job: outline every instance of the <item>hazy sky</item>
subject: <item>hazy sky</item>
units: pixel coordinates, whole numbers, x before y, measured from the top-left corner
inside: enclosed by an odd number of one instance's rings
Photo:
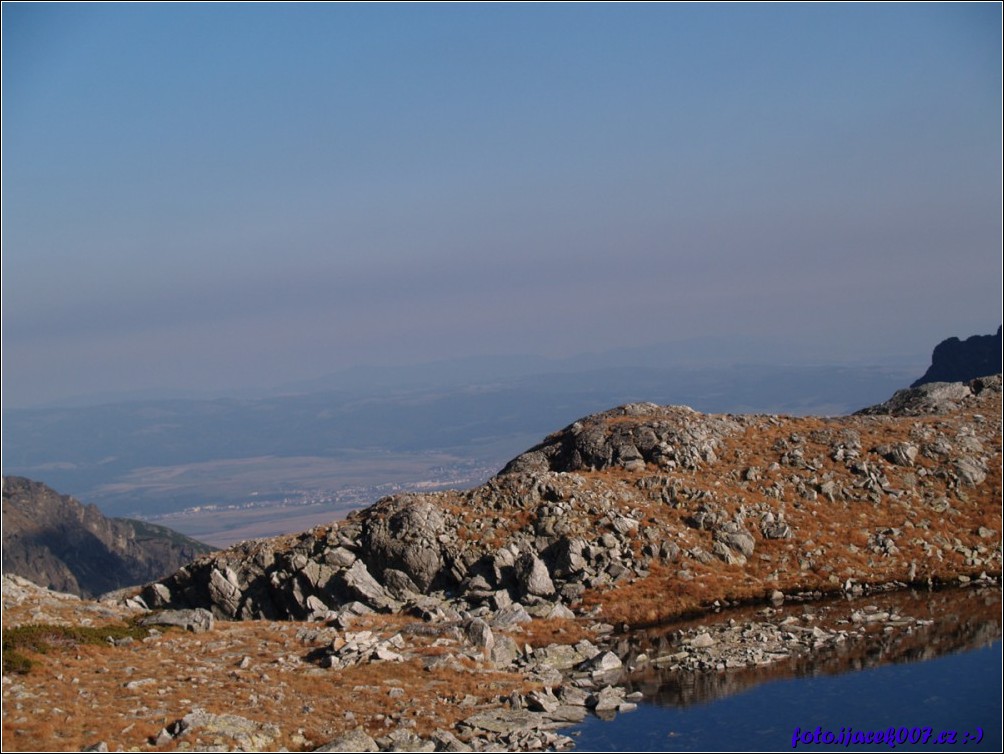
[[[95,391],[170,388],[226,389],[306,378],[358,364],[405,364],[473,354],[564,354],[725,334],[776,339],[843,358],[880,360],[884,350],[928,352],[941,337],[992,332],[1001,318],[1001,4],[845,5],[112,5],[3,4],[3,400],[8,407]]]

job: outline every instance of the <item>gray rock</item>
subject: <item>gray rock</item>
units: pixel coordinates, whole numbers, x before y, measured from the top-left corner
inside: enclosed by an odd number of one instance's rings
[[[919,451],[915,445],[908,443],[898,443],[892,446],[884,445],[876,449],[884,458],[895,465],[904,466],[913,466]]]
[[[380,642],[374,649],[370,659],[386,662],[402,662],[407,658],[390,648],[385,642]]]
[[[329,623],[339,628],[346,629],[350,628],[358,619],[361,616],[373,614],[375,610],[359,601],[352,601],[341,606],[334,614],[329,616]]]
[[[490,599],[490,604],[495,611],[512,606],[513,602],[507,590],[501,589],[503,590],[496,590]]]
[[[162,728],[156,737],[152,737],[150,741],[153,745],[159,747],[164,746],[168,743],[173,740],[174,736],[167,728]],[[107,748],[103,750],[107,752]]]
[[[317,752],[374,752],[379,751],[376,741],[372,738],[360,727],[343,735],[316,749]]]
[[[309,612],[312,619],[320,619],[325,617],[330,610],[329,606],[316,595],[309,595],[305,601],[305,607]]]
[[[560,689],[558,695],[561,702],[565,705],[585,707],[588,701],[589,694],[585,691],[578,687],[565,684]]]
[[[227,567],[222,571],[216,567],[212,570],[208,587],[210,598],[214,605],[222,611],[226,617],[237,617],[243,596],[238,582],[238,578],[231,568]]]
[[[563,644],[551,644],[546,647],[535,649],[533,659],[539,664],[547,665],[559,670],[566,670],[579,665],[589,658],[585,656],[575,647]]]
[[[356,555],[348,549],[342,546],[331,549],[325,553],[325,560],[333,566],[346,568],[350,566],[356,561]]]
[[[176,626],[195,633],[213,630],[214,625],[214,619],[211,612],[203,608],[181,610],[165,610],[145,616],[138,621],[141,626]]]
[[[436,751],[436,745],[434,741],[426,741],[413,732],[403,728],[399,728],[391,733],[387,738],[387,743],[386,750],[394,752]]]
[[[141,595],[144,602],[151,608],[160,608],[171,604],[173,599],[169,587],[162,583],[154,583],[145,587]]]
[[[623,665],[619,657],[613,653],[608,651],[599,654],[582,664],[580,668],[590,670],[604,672],[620,669]]]
[[[494,665],[499,668],[507,668],[511,666],[520,655],[520,651],[515,641],[511,637],[501,634],[494,638],[494,643],[490,650],[489,658]]]
[[[792,537],[792,532],[790,526],[784,521],[777,520],[761,524],[761,533],[765,539],[787,539]]]
[[[884,403],[861,410],[856,415],[874,415],[917,416],[927,414],[942,414],[955,409],[964,401],[972,396],[973,392],[968,384],[957,382],[950,383],[934,382],[917,387],[897,391],[892,398]]]
[[[357,560],[350,568],[338,575],[345,588],[365,603],[378,609],[393,609],[400,606],[374,578],[361,560]]]
[[[563,538],[556,543],[553,548],[554,575],[559,578],[566,577],[584,571],[588,565],[582,553],[586,543],[581,539],[573,539]]]
[[[544,617],[547,619],[575,619],[575,613],[567,607],[560,603],[556,603],[548,610]]]
[[[381,573],[389,567],[404,572],[422,592],[428,592],[443,569],[443,548],[439,538],[455,526],[448,527],[447,519],[442,509],[429,500],[421,497],[411,496],[387,499],[380,504],[389,515],[368,517],[363,538],[365,549],[376,572]]]
[[[279,728],[271,724],[257,722],[237,715],[209,713],[201,709],[195,709],[183,718],[178,725],[181,735],[188,737],[195,735],[202,735],[214,739],[230,739],[237,750],[250,751],[265,751],[274,748],[275,742],[281,734]]]
[[[431,735],[431,740],[435,742],[437,751],[456,752],[469,752],[474,750],[471,747],[460,740],[450,731],[442,729],[438,729]]]
[[[469,727],[488,731],[500,734],[510,734],[514,732],[540,729],[548,722],[542,714],[524,710],[512,710],[496,709],[483,711],[463,720],[463,724]]]
[[[659,550],[659,557],[663,560],[669,562],[674,562],[680,559],[680,547],[675,543],[667,541],[663,541],[660,545]]]
[[[561,704],[557,697],[556,698],[549,688],[544,690],[534,690],[527,694],[526,699],[528,708],[533,711],[550,713],[557,709]]]
[[[742,565],[746,563],[746,559],[744,555],[733,550],[721,541],[714,541],[712,548],[712,553],[729,565]]]
[[[691,639],[689,643],[692,647],[699,648],[707,648],[712,646],[716,643],[714,638],[708,633],[704,632]]]
[[[520,603],[515,603],[497,611],[490,621],[490,625],[495,628],[510,628],[519,624],[531,622],[532,618]]]
[[[578,723],[583,721],[587,715],[586,708],[580,705],[571,705],[563,704],[547,713],[548,718],[554,721],[565,723]]]
[[[420,588],[402,571],[388,567],[383,574],[383,581],[386,588],[392,595],[401,600],[405,600],[411,597],[422,594]]]
[[[602,689],[596,694],[592,695],[587,702],[587,706],[591,707],[597,712],[616,710],[625,702],[625,689],[612,686],[607,686]]]
[[[959,478],[960,482],[968,486],[977,486],[983,483],[986,478],[986,473],[984,468],[979,464],[973,460],[968,458],[960,458],[955,463],[955,470]]]
[[[616,516],[613,520],[613,526],[616,531],[622,534],[627,534],[635,531],[638,529],[639,523],[637,520],[626,516]]]
[[[731,549],[738,551],[747,558],[753,555],[755,545],[755,541],[749,533],[741,529],[737,531],[716,531],[714,535],[714,539],[724,544]]]
[[[549,596],[554,594],[555,590],[554,585],[546,566],[542,560],[532,553],[526,553],[517,560],[516,569],[521,590],[524,595]]]
[[[488,653],[490,653],[495,644],[495,638],[491,629],[487,623],[481,618],[474,618],[464,627],[465,635],[470,643]]]

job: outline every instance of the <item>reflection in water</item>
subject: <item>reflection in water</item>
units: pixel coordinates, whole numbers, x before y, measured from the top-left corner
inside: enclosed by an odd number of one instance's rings
[[[644,692],[647,700],[659,704],[682,706],[717,699],[772,680],[844,673],[887,664],[927,660],[944,654],[987,646],[1001,637],[1001,593],[999,589],[974,589],[949,589],[930,592],[900,591],[847,600],[787,605],[777,610],[768,620],[775,625],[786,618],[812,616],[812,625],[832,631],[853,627],[850,617],[864,607],[875,607],[882,612],[930,622],[897,626],[878,620],[865,636],[849,636],[847,640],[795,655],[765,667],[729,669],[715,672],[674,671],[670,668],[643,663],[620,681],[631,690]],[[677,652],[685,630],[710,621],[705,618],[627,635],[614,649],[629,667],[636,667],[639,654],[657,657]],[[746,621],[764,621],[763,608],[747,608],[728,612],[715,617],[742,623]]]
[[[846,640],[825,643],[766,666],[702,672],[661,667],[637,658],[679,654],[696,630],[711,627],[708,617],[624,636],[616,649],[631,669],[619,683],[646,696],[639,709],[607,723],[591,718],[573,733],[579,750],[791,750],[793,730],[887,729],[890,725],[958,730],[960,747],[970,751],[1001,750],[1001,591],[997,588],[930,591],[902,591],[847,600],[787,605],[767,617],[761,608],[734,609],[713,618],[740,626],[753,623],[811,625],[829,633],[847,631]],[[867,624],[867,630],[850,618],[868,611],[893,617]],[[982,728],[982,740],[961,745],[963,732]],[[852,745],[847,749],[894,749],[885,744],[877,746]],[[898,750],[942,749],[946,746],[905,746]],[[828,747],[802,744],[799,749]]]

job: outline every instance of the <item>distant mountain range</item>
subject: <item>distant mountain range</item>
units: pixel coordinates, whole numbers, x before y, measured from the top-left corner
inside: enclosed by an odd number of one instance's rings
[[[134,520],[107,518],[93,505],[83,505],[69,496],[61,495],[44,484],[20,477],[5,477],[3,481],[2,513],[3,517],[2,562],[4,573],[17,575],[53,590],[89,597],[163,577],[214,548],[166,528]]]

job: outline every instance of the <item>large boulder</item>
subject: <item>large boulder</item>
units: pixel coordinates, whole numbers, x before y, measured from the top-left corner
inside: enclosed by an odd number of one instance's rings
[[[423,592],[428,592],[446,567],[445,546],[450,537],[455,536],[456,526],[441,507],[423,497],[410,496],[386,499],[379,504],[379,515],[369,515],[363,533],[363,549],[370,571],[380,579],[384,578],[385,570],[392,569],[402,572]]]

